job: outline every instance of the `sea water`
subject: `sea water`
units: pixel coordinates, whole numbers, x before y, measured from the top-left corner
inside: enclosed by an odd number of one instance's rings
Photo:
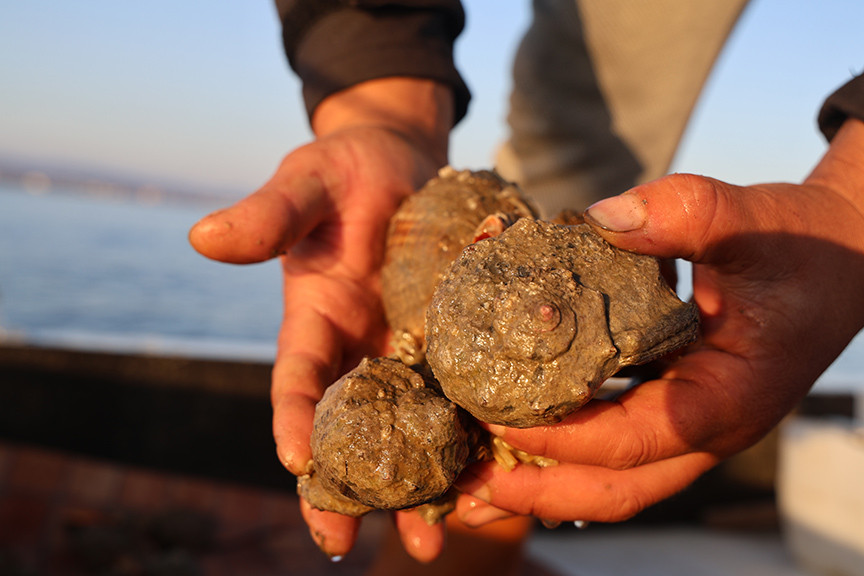
[[[142,204],[124,200],[65,193],[27,194],[7,185],[0,187],[0,327],[5,335],[45,344],[134,350],[143,347],[152,352],[187,353],[241,357],[272,358],[281,315],[280,269],[277,261],[240,267],[211,261],[194,252],[187,240],[188,229],[201,217],[218,206],[214,204]]]
[[[187,242],[188,229],[201,217],[220,205],[170,202],[142,203],[101,196],[94,197],[57,190],[40,194],[27,193],[19,187],[0,183],[0,336],[43,344],[126,351],[269,360],[274,356],[282,308],[279,262],[237,266],[210,261],[196,253]],[[859,335],[816,385],[822,389],[852,389],[864,392],[864,336]]]

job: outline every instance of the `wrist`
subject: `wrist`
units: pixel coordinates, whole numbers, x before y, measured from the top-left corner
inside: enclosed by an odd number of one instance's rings
[[[817,185],[830,189],[840,195],[856,208],[858,212],[864,214],[864,122],[853,118],[848,118],[840,128],[832,140],[829,149],[805,181],[805,184]]]
[[[848,117],[831,141],[831,146],[806,180],[805,184],[815,185],[821,193],[818,200],[830,206],[823,229],[828,239],[838,246],[846,248],[839,251],[843,258],[842,268],[845,284],[850,286],[848,301],[851,302],[843,320],[856,320],[855,330],[860,330],[864,324],[864,305],[860,298],[860,287],[864,281],[864,207],[864,122]],[[825,201],[824,192],[832,193],[841,203]],[[844,283],[839,283],[835,293],[836,302],[841,300],[839,285]]]
[[[379,128],[392,131],[409,141],[416,148],[440,165],[447,164],[449,134],[453,121],[453,98],[450,88],[431,80],[412,78],[393,77],[366,81],[329,96],[317,107],[312,118],[312,127],[317,137],[321,137],[350,128]]]

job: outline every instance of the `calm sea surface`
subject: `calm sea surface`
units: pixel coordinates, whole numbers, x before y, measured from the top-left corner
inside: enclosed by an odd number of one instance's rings
[[[24,338],[38,343],[86,348],[235,358],[272,359],[281,312],[279,267],[276,262],[247,266],[234,266],[212,262],[195,253],[185,240],[188,229],[198,218],[218,206],[195,206],[166,203],[151,205],[57,193],[34,195],[0,182],[0,337]],[[817,385],[823,390],[838,387],[864,391],[864,338],[860,334]]]
[[[0,329],[42,343],[113,349],[145,349],[152,352],[191,353],[213,356],[272,358],[281,312],[280,277],[277,262],[242,267],[212,262],[195,253],[185,238],[191,224],[216,206],[146,205],[59,193],[32,195],[0,184]]]

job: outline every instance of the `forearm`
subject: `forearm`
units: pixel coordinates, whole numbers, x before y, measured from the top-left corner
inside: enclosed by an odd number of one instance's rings
[[[371,127],[388,129],[405,139],[414,147],[441,165],[447,162],[449,133],[453,123],[454,106],[451,90],[446,86],[430,80],[394,77],[367,81],[336,93],[322,101],[312,117],[312,126],[318,138],[349,128]]]

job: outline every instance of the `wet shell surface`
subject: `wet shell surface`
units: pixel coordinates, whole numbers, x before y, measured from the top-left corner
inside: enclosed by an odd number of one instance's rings
[[[382,274],[382,300],[394,338],[395,357],[366,360],[330,388],[316,408],[313,438],[313,472],[298,479],[298,491],[314,507],[357,517],[375,509],[401,509],[422,504],[422,515],[430,522],[447,513],[454,503],[445,493],[464,466],[467,452],[475,450],[483,433],[473,424],[467,437],[464,422],[471,417],[443,396],[424,364],[425,343],[424,336],[425,312],[436,286],[452,262],[478,235],[497,234],[509,221],[537,214],[519,189],[490,171],[458,171],[446,166],[418,192],[405,200],[390,222]]]
[[[496,237],[483,240],[466,248],[439,284],[426,314],[427,360],[447,397],[482,421],[516,427],[528,427],[556,423],[586,403],[605,380],[623,367],[648,362],[695,340],[699,325],[695,306],[681,302],[661,277],[657,259],[615,249],[585,224],[567,226],[524,218]]]
[[[468,416],[438,391],[430,379],[394,358],[364,359],[359,366],[330,387],[316,407],[311,447],[317,480],[331,494],[336,494],[367,507],[387,510],[416,506],[442,496],[450,487],[465,465],[469,454],[467,428],[463,422]],[[320,502],[316,499],[310,502],[315,506],[357,516],[369,510],[361,507],[342,511],[340,502]]]
[[[477,235],[482,233],[481,225],[488,216],[497,215],[514,221],[520,217],[534,217],[537,213],[519,189],[490,171],[459,171],[446,166],[417,193],[407,198],[391,218],[382,273],[382,299],[388,323],[394,334],[394,346],[408,364],[422,361],[425,348],[424,333],[425,313],[436,286],[451,264],[466,246],[472,243]]]
[[[488,438],[466,411],[487,422],[524,427],[557,422],[589,400],[606,378],[624,366],[646,362],[693,340],[698,322],[694,308],[679,301],[662,279],[655,259],[623,252],[608,245],[577,217],[567,217],[554,224],[534,220],[537,214],[519,190],[490,171],[461,171],[445,168],[416,194],[408,198],[391,220],[382,277],[382,300],[394,338],[394,357],[367,359],[329,388],[316,408],[312,439],[313,469],[297,483],[300,494],[314,507],[357,517],[375,509],[395,510],[419,506],[430,524],[453,508],[451,485],[469,460],[487,457]],[[519,461],[541,464],[537,457],[518,453]]]

